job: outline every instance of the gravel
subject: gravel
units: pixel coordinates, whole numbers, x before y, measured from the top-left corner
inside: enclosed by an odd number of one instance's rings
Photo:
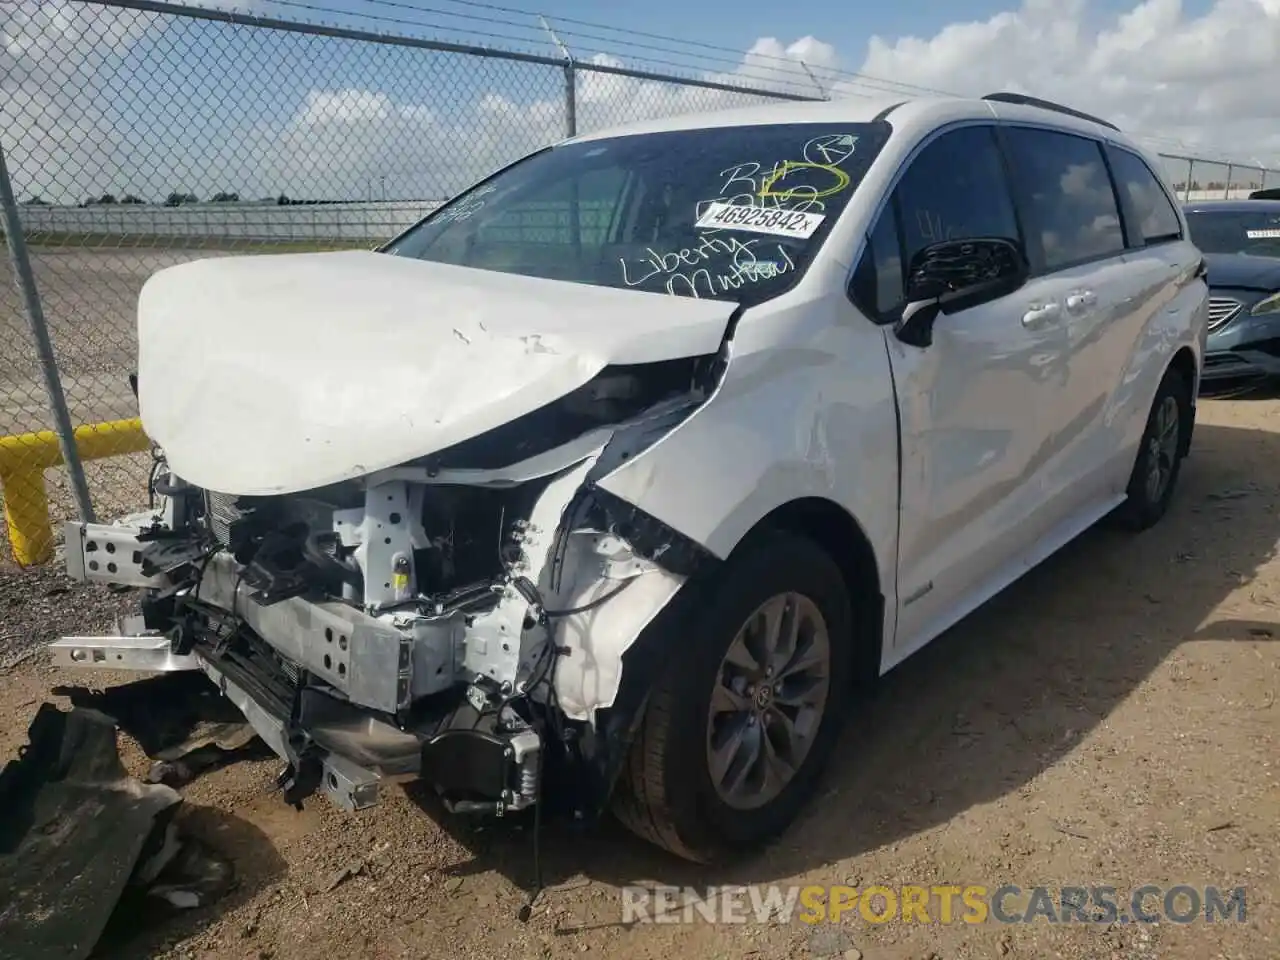
[[[887,677],[878,695],[849,727],[816,798],[778,843],[732,867],[701,869],[670,859],[608,823],[586,834],[552,823],[541,841],[548,887],[527,923],[517,921],[531,873],[530,835],[518,819],[480,831],[445,815],[419,791],[390,788],[381,806],[351,816],[317,800],[298,812],[282,803],[272,781],[281,766],[276,760],[246,762],[207,774],[184,788],[184,824],[235,863],[239,886],[221,903],[140,931],[127,957],[314,960],[316,956],[472,960],[616,957],[621,960],[809,958],[817,952],[876,960],[1069,957],[1198,960],[1207,957],[1280,957],[1280,704],[1280,399],[1202,403],[1195,445],[1169,518],[1141,536],[1093,530]],[[628,884],[844,884],[852,878],[864,885],[1114,885],[1122,894],[1147,882],[1247,888],[1249,922],[1140,925],[864,922],[854,914],[843,937],[793,922],[718,924],[706,922],[623,926],[620,886]],[[0,662],[10,663],[56,635],[105,630],[132,598],[72,583],[55,567],[24,571],[0,566]],[[0,671],[0,757],[19,749],[32,716],[53,685],[75,681],[34,654]],[[128,745],[121,751],[135,776],[146,771],[146,758]]]
[[[131,610],[135,603],[134,597],[126,593],[114,592],[103,586],[76,583],[66,576],[59,563],[22,570],[6,560],[0,563],[0,646],[0,672],[7,672],[41,651],[41,645],[64,635],[101,633],[111,629],[116,617]]]

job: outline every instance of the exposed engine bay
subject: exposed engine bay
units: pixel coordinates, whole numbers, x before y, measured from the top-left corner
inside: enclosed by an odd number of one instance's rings
[[[705,357],[606,369],[583,388],[499,428],[431,456],[322,488],[275,496],[242,496],[196,487],[171,470],[162,450],[155,451],[151,509],[109,524],[68,524],[66,531],[68,569],[74,577],[142,588],[141,610],[112,638],[69,637],[54,644],[55,661],[72,666],[152,670],[201,669],[231,698],[286,765],[279,781],[288,802],[297,804],[318,790],[349,810],[373,804],[382,780],[423,779],[456,811],[502,814],[538,803],[546,764],[568,770],[598,762],[589,746],[598,711],[611,707],[620,688],[623,654],[700,565],[715,560],[703,548],[593,483],[688,419],[713,391],[722,359]]]

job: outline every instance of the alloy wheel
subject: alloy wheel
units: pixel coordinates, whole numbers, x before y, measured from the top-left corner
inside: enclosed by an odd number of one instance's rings
[[[1150,502],[1155,503],[1160,501],[1172,476],[1177,455],[1180,432],[1180,412],[1177,400],[1174,396],[1165,396],[1157,410],[1152,429],[1149,435],[1147,473],[1145,480],[1146,494]]]
[[[760,606],[737,632],[720,665],[711,698],[707,734],[707,761],[713,785],[722,802],[738,810],[757,809],[775,799],[789,784],[803,764],[821,724],[829,695],[831,671],[831,640],[827,624],[817,605],[805,595],[792,592],[775,596]]]

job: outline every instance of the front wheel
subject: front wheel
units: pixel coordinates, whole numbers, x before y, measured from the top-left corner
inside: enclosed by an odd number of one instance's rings
[[[697,606],[676,628],[682,635],[670,644],[676,653],[655,686],[615,796],[615,813],[630,831],[687,859],[704,862],[751,849],[785,829],[806,801],[833,746],[850,692],[852,614],[843,578],[835,562],[813,542],[785,533],[763,538],[728,560]]]
[[[1178,370],[1171,368],[1164,375],[1151,408],[1127,491],[1127,499],[1116,514],[1123,524],[1133,530],[1144,530],[1158,522],[1166,513],[1178,479],[1192,419],[1190,387],[1185,378]]]

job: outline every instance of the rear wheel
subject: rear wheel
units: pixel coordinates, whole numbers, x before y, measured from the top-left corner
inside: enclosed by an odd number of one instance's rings
[[[733,851],[747,852],[786,828],[807,799],[833,746],[850,693],[852,607],[838,566],[824,551],[807,539],[776,533],[733,555],[677,628],[685,638],[672,645],[679,652],[656,684],[615,796],[615,813],[631,831],[689,860],[720,860]]]
[[[1186,449],[1192,414],[1190,388],[1184,376],[1176,369],[1169,368],[1158,389],[1149,415],[1127,491],[1127,498],[1117,514],[1121,522],[1130,529],[1141,530],[1151,527],[1164,516],[1173,495]]]

